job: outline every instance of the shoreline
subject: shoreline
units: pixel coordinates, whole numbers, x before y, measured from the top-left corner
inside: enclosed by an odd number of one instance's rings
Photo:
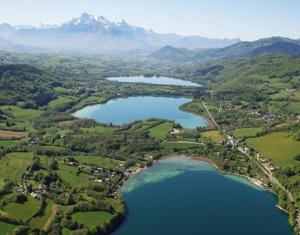
[[[126,179],[122,180],[121,184],[116,189],[113,194],[118,197],[120,197],[123,199],[122,193],[124,192],[124,188],[130,179],[136,175],[150,168],[155,164],[161,160],[171,158],[177,158],[179,157],[192,159],[192,160],[205,162],[209,164],[219,173],[225,176],[228,175],[238,177],[240,177],[246,180],[251,184],[252,184],[257,187],[266,192],[269,192],[273,194],[277,197],[279,196],[269,187],[259,180],[255,178],[252,178],[248,176],[235,173],[227,172],[221,170],[213,160],[207,157],[197,157],[187,154],[179,154],[171,153],[163,156],[158,159],[153,161],[153,162],[150,166],[140,167],[138,168],[134,171],[130,173]],[[117,228],[122,225],[123,221],[126,220],[128,209],[126,204],[124,201],[125,209],[123,216],[123,219],[113,230],[119,229]],[[275,207],[282,212],[287,214],[288,216],[290,212],[280,206],[277,200]]]
[[[130,173],[126,179],[122,180],[122,182],[118,187],[116,191],[114,191],[114,194],[122,197],[122,193],[124,188],[130,179],[136,175],[150,168],[159,161],[164,159],[181,157],[188,158],[192,159],[196,161],[201,161],[205,162],[209,164],[220,174],[233,176],[240,177],[246,180],[250,183],[256,186],[265,191],[270,192],[276,195],[278,195],[268,187],[262,182],[256,178],[252,178],[248,176],[230,172],[222,171],[213,160],[207,157],[197,157],[186,154],[178,154],[172,153],[163,156],[160,158],[156,160],[155,159],[151,165],[151,166],[140,167],[138,168],[134,171]],[[279,206],[278,204],[278,208],[282,208]],[[283,208],[281,210],[285,211]]]

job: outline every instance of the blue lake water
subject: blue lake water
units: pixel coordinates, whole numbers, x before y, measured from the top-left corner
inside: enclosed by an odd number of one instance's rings
[[[192,128],[207,126],[207,121],[203,118],[194,114],[182,111],[178,108],[183,104],[191,101],[191,99],[185,98],[158,97],[146,96],[142,96],[140,97],[133,97],[113,99],[104,104],[101,104],[88,106],[74,113],[74,117],[85,118],[90,118],[96,120],[97,122],[109,124],[119,125],[132,122],[138,120],[146,120],[152,118],[166,119],[174,121],[181,124],[182,127],[187,128]]]
[[[134,76],[130,76],[128,77],[111,77],[107,78],[107,80],[120,82],[133,83],[145,83],[149,84],[168,85],[187,86],[201,86],[200,84],[194,83],[192,82],[179,79],[172,78],[166,77],[152,77]]]
[[[276,203],[274,195],[254,186],[244,179],[239,177],[228,176],[218,173],[212,166],[205,162],[180,157],[165,159],[160,161],[147,170],[143,171],[131,178],[125,187],[123,195],[125,201],[128,208],[128,215],[125,221],[112,235],[197,235],[201,234],[206,235],[264,235],[268,234],[277,235],[289,235],[293,234],[288,224],[288,220],[287,215],[282,213],[275,207]]]

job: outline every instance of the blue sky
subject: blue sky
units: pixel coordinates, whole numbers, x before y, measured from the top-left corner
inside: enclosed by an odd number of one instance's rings
[[[300,38],[300,0],[0,0],[0,22],[7,22],[13,24],[21,24],[38,25],[42,22],[51,23],[61,23],[86,12],[96,15],[101,15],[110,20],[117,21],[124,19],[131,24],[153,29],[158,32],[173,32],[184,35],[199,35],[213,38],[238,37],[244,40],[254,40],[259,38],[279,35],[294,38]]]

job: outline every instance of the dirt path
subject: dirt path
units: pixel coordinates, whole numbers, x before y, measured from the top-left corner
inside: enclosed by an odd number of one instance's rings
[[[57,204],[53,204],[52,207],[52,211],[50,216],[44,226],[43,225],[43,230],[46,231],[54,221],[58,210],[58,206]]]

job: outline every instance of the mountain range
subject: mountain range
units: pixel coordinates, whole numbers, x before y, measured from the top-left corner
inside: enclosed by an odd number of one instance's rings
[[[211,60],[215,60],[227,58],[238,58],[243,57],[254,56],[265,53],[274,54],[274,53],[300,57],[300,40],[295,40],[287,38],[281,37],[273,37],[269,38],[260,39],[256,41],[248,42],[239,42],[229,46],[223,48],[201,49],[192,50],[185,48],[177,48],[170,46],[166,46],[152,53],[149,58],[157,60],[181,63],[200,62]]]
[[[148,30],[141,27],[134,26],[129,24],[125,21],[117,22],[112,22],[101,16],[97,17],[84,13],[79,17],[64,23],[56,25],[46,25],[44,24],[39,27],[27,26],[14,26],[7,23],[0,24],[0,50],[28,52],[43,52],[47,51],[54,52],[70,52],[97,53],[117,51],[151,51],[169,45],[173,47],[182,47],[190,49],[205,48],[222,48],[241,41],[237,38],[233,39],[213,39],[197,36],[181,36],[173,33],[167,34],[157,33],[152,30]]]

